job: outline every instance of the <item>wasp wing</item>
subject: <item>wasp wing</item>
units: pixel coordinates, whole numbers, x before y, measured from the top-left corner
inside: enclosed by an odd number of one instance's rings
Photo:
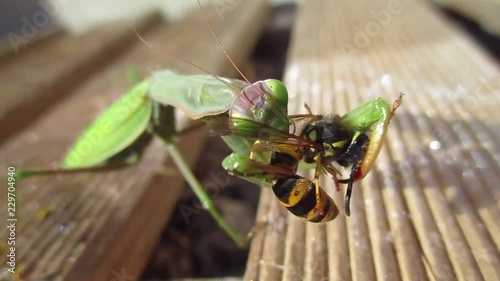
[[[260,123],[256,121],[244,118],[235,117],[231,117],[226,114],[205,118],[204,121],[206,121],[211,134],[221,136],[235,136],[253,141],[260,140],[263,144],[261,145],[270,147],[274,144],[286,144],[299,147],[317,147],[316,143],[296,135],[286,132],[265,124]],[[241,121],[249,122],[253,126],[233,126],[233,124],[242,123]],[[259,130],[253,130],[258,126]]]

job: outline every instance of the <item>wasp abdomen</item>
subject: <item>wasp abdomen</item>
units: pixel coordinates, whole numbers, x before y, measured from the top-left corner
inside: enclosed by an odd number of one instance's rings
[[[290,212],[311,222],[315,222],[320,223],[332,220],[337,216],[339,212],[333,200],[323,189],[319,189],[321,201],[323,208],[323,212],[321,212],[317,200],[315,184],[311,181],[298,175],[277,180],[273,186],[273,190],[275,194],[280,201]]]

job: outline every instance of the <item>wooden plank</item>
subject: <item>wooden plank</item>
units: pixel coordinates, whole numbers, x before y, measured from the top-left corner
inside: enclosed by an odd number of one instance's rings
[[[23,54],[32,48],[36,48],[59,36],[66,34],[59,25],[54,25],[47,29],[42,31],[39,35],[34,38],[29,39],[28,42],[18,42],[22,45],[17,46],[15,40],[20,39],[14,36],[21,36],[23,33],[17,33],[11,34],[11,37],[7,36],[0,39],[0,62],[4,62],[3,61],[17,55]]]
[[[168,161],[166,150],[160,141],[155,140],[147,150],[139,165],[121,170],[96,174],[62,175],[29,179],[18,184],[17,199],[20,219],[17,226],[17,239],[19,246],[17,250],[18,268],[23,268],[27,278],[58,280],[112,280],[124,275],[137,279],[184,186],[184,182],[176,170]],[[199,73],[200,71],[176,59],[148,47],[137,39],[126,53],[111,65],[107,65],[71,92],[71,97],[60,102],[57,107],[51,109],[0,148],[0,168],[6,171],[8,163],[18,167],[43,167],[52,166],[91,120],[126,90],[125,70],[132,64],[145,73],[161,68],[172,68],[184,73]],[[173,51],[216,74],[231,76],[235,71],[222,53],[205,24],[200,12],[196,12],[172,27],[159,26],[142,35],[155,46]],[[222,19],[213,14],[209,17],[221,40],[237,64],[241,64],[249,55],[267,16],[267,1],[244,2]],[[182,149],[188,162],[193,162],[201,147],[205,134],[199,131],[180,139]],[[51,206],[55,210],[44,219],[36,218],[39,211]],[[0,200],[6,200],[6,193],[3,189],[0,193]],[[161,177],[158,173],[159,169],[171,176]],[[6,210],[2,209],[0,215],[6,217]],[[6,233],[2,233],[1,241],[5,241]],[[5,254],[0,261],[5,264]]]
[[[0,67],[0,82],[2,86],[0,112],[0,143],[23,128],[50,107],[55,105],[65,97],[76,87],[97,71],[102,66],[113,61],[136,39],[136,35],[132,29],[134,23],[126,22],[116,22],[96,29],[81,36],[55,36],[37,44],[22,49],[20,53],[12,55],[8,58],[4,58]],[[160,15],[151,15],[135,23],[138,30],[144,30],[160,22]]]
[[[303,105],[305,101],[315,112],[342,114],[365,101],[378,96],[394,101],[400,91],[406,93],[403,104],[391,123],[388,139],[374,168],[367,177],[354,186],[351,217],[347,218],[343,213],[333,221],[321,226],[304,222],[286,212],[279,204],[270,190],[263,190],[257,222],[266,221],[269,225],[253,240],[244,280],[498,280],[500,276],[500,220],[500,193],[497,187],[500,179],[500,136],[498,127],[500,100],[499,68],[491,58],[461,31],[452,25],[423,1],[380,1],[319,0],[303,2],[300,6],[292,40],[285,80],[291,97],[289,113],[305,112]],[[332,180],[326,177],[320,182],[343,210],[343,192],[336,192]]]

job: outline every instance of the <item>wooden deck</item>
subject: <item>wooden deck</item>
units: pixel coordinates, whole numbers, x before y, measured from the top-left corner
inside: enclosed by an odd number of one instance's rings
[[[169,162],[166,150],[159,141],[154,141],[148,149],[139,165],[122,170],[97,174],[65,175],[38,177],[17,184],[17,271],[24,280],[116,280],[124,274],[137,280],[184,187],[184,181]],[[140,42],[129,23],[113,23],[81,37],[58,36],[45,40],[34,48],[22,49],[18,55],[2,59],[0,83],[2,87],[0,110],[0,169],[5,172],[10,164],[18,169],[29,168],[55,167],[64,154],[66,149],[92,120],[127,89],[126,70],[133,65],[145,76],[156,69],[173,69],[187,74],[200,72],[188,65]],[[216,74],[232,77],[235,71],[216,44],[199,11],[174,24],[164,24],[153,16],[135,25],[148,41],[159,49],[166,49],[177,53]],[[250,53],[267,18],[267,5],[265,1],[242,2],[234,11],[225,12],[223,20],[213,13],[209,17],[221,40],[237,64],[243,65]],[[206,134],[201,130],[185,136],[179,143],[188,163],[194,163]],[[1,265],[5,266],[7,246],[2,244]],[[0,191],[0,201],[7,202],[6,188]],[[7,218],[7,207],[0,209],[0,217]],[[2,230],[0,240],[6,241],[8,232]],[[2,280],[11,280],[11,276],[2,271]],[[159,170],[167,171],[168,177],[158,175]],[[2,182],[6,173],[2,172]]]
[[[315,112],[343,114],[362,102],[378,96],[393,100],[403,91],[404,101],[391,123],[388,138],[375,166],[368,176],[356,185],[353,192],[351,218],[343,214],[343,192],[336,192],[330,178],[322,177],[321,184],[334,198],[342,212],[335,221],[322,225],[304,222],[291,215],[282,207],[269,189],[263,190],[256,222],[262,225],[252,242],[244,280],[262,281],[291,280],[309,281],[328,280],[500,280],[500,85],[498,64],[461,30],[448,21],[427,1],[403,0],[311,0],[300,3],[289,50],[285,79],[290,95],[289,113],[306,112],[302,104],[307,103]],[[184,186],[161,142],[156,141],[148,148],[141,164],[121,170],[96,174],[63,175],[38,177],[17,184],[17,269],[22,280],[106,280],[138,279],[162,229],[168,221]],[[55,167],[67,148],[88,124],[127,88],[126,71],[133,64],[145,76],[157,69],[173,69],[187,74],[200,72],[188,65],[141,43],[128,23],[113,23],[78,37],[57,33],[12,55],[0,43],[0,169],[5,172],[11,164],[17,168]],[[235,72],[214,41],[198,10],[178,23],[166,24],[154,15],[136,23],[136,28],[153,46],[175,52],[216,74],[231,77]],[[267,1],[245,1],[222,19],[213,14],[208,16],[225,47],[237,64],[243,66],[267,18]],[[189,164],[196,160],[205,137],[204,131],[195,131],[180,139],[179,144]],[[6,261],[8,231],[0,232],[0,261],[3,267]],[[13,280],[2,267],[0,280]],[[0,189],[0,200],[7,202],[6,189]],[[6,218],[7,208],[1,208],[0,217]]]
[[[387,141],[372,172],[354,187],[351,215],[348,219],[343,213],[334,221],[324,225],[307,223],[292,216],[279,204],[270,190],[263,191],[256,222],[267,222],[265,229],[257,234],[253,241],[244,280],[315,280],[500,280],[500,165],[500,126],[500,72],[497,64],[463,32],[454,26],[425,1],[386,0],[334,0],[302,1],[294,28],[285,79],[291,98],[289,113],[305,112],[303,106],[305,102],[316,112],[342,114],[366,100],[380,96],[393,101],[400,92],[406,93],[403,104],[392,121]],[[326,177],[320,182],[342,207],[343,192],[335,192],[333,182]]]

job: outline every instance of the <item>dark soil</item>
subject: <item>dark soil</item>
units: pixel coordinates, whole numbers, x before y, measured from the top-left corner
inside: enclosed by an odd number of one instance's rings
[[[170,223],[161,236],[161,240],[147,266],[143,278],[174,278],[197,277],[235,276],[243,275],[249,249],[240,249],[217,225],[208,212],[202,210],[191,189],[186,186],[186,190],[174,213]],[[217,209],[221,212],[225,219],[235,230],[244,235],[250,230],[253,225],[260,192],[260,188],[237,177],[230,176],[221,166],[221,160],[231,152],[220,138],[210,138],[206,144],[202,155],[195,170],[195,174],[204,187],[208,189]]]

